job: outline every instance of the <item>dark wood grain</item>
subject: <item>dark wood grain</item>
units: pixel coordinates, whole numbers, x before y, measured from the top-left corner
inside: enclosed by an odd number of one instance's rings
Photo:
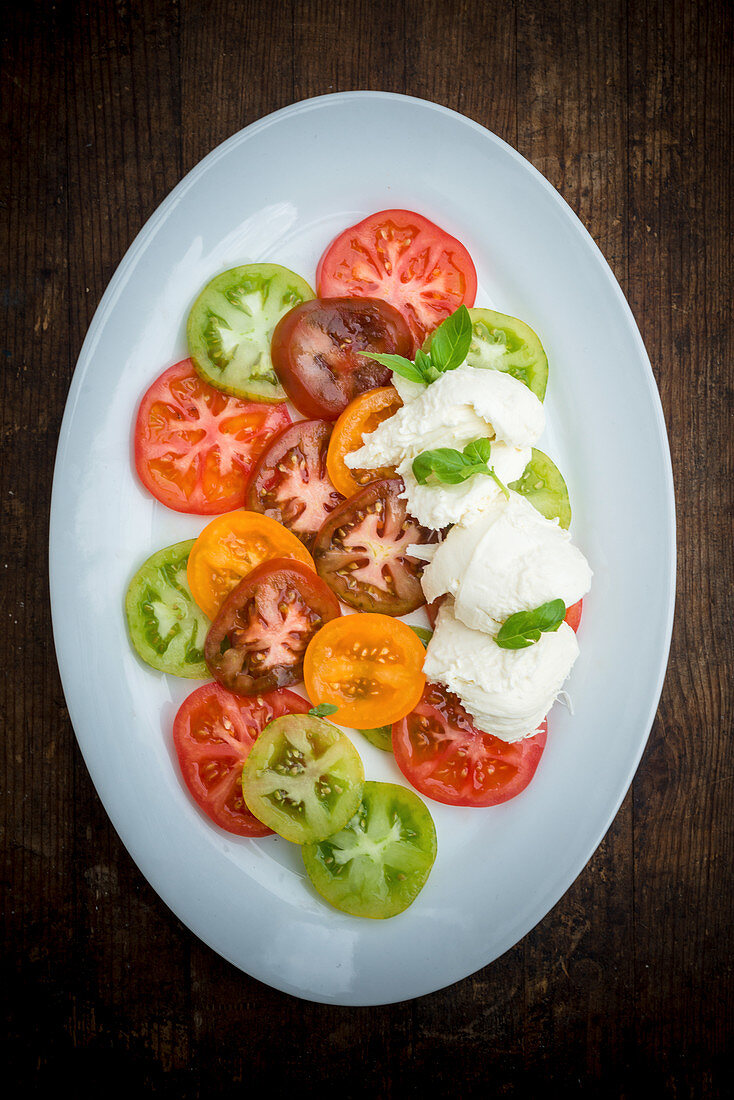
[[[16,1095],[74,1082],[78,1096],[101,1090],[198,1098],[287,1087],[310,1096],[327,1082],[351,1096],[475,1095],[724,1096],[733,1037],[732,928],[733,904],[732,627],[734,616],[732,552],[732,11],[727,3],[534,0],[255,3],[248,0],[102,0],[51,4],[38,0],[9,7],[0,39],[2,97],[0,475],[2,574],[3,961],[5,1073]],[[630,792],[599,850],[556,908],[508,954],[464,982],[417,1001],[376,1009],[346,1009],[302,1003],[249,979],[205,947],[177,921],[138,873],[108,822],[77,750],[61,690],[51,641],[46,572],[48,507],[56,441],[76,355],[103,290],[133,237],[175,183],[213,146],[258,117],[305,96],[362,87],[427,97],[465,113],[509,141],[556,185],[599,243],[629,299],[652,360],[671,440],[679,521],[678,609],[669,670],[652,736]]]

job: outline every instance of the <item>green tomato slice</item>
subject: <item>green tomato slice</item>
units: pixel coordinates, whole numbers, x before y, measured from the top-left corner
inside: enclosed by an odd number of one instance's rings
[[[571,510],[567,486],[559,470],[549,457],[539,450],[533,449],[530,461],[520,479],[509,484],[509,488],[525,496],[541,514],[550,520],[558,519],[560,526],[566,529],[571,525]]]
[[[359,729],[359,732],[372,744],[383,751],[392,752],[392,725],[387,725],[371,729]]]
[[[257,818],[284,838],[298,844],[313,842],[340,830],[354,814],[360,802],[364,777],[362,762],[356,749],[348,737],[332,724],[309,714],[284,716],[270,723],[259,736],[243,767],[242,778],[243,796],[248,807]]]
[[[278,264],[262,264],[242,265],[219,274],[206,285],[194,303],[188,318],[187,332],[190,354],[199,375],[218,389],[235,396],[263,402],[283,402],[287,398],[273,367],[270,351],[272,332],[281,317],[302,302],[314,298],[314,292],[300,276]]]
[[[195,540],[187,540],[160,550],[147,559],[132,579],[126,595],[125,606],[129,634],[133,646],[144,661],[157,670],[184,678],[207,679],[211,676],[204,660],[203,649],[210,622],[194,601],[187,580],[187,565],[190,551]]]
[[[548,359],[537,334],[523,321],[488,309],[473,308],[469,310],[472,323],[472,340],[466,361],[470,366],[502,370],[509,373],[530,388],[542,402],[545,396],[548,373]]]
[[[352,915],[377,919],[389,918],[403,912],[414,900],[425,884],[435,859],[437,847],[435,826],[429,811],[416,793],[396,784],[367,782],[357,811],[345,827],[324,840],[304,846],[302,850],[306,870],[316,890],[333,906]]]

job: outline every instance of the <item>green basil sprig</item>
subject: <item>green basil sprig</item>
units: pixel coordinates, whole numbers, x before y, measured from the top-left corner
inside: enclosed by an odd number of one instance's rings
[[[495,481],[505,495],[509,500],[509,491],[496,474],[493,467],[488,465],[491,452],[491,441],[483,437],[467,444],[462,451],[449,448],[440,448],[420,453],[413,461],[412,466],[413,473],[419,484],[426,484],[431,477],[446,484],[459,484],[476,474],[488,475]]]
[[[322,703],[309,709],[308,714],[319,718],[323,718],[333,714],[339,709],[336,705],[326,703]]]
[[[462,305],[439,325],[432,335],[430,349],[428,353],[421,350],[417,351],[414,363],[400,355],[392,354],[372,353],[369,357],[390,368],[396,373],[414,383],[429,384],[434,381],[443,373],[459,366],[465,361],[472,339],[472,328],[471,319],[466,306]]]
[[[502,648],[511,649],[525,648],[537,642],[541,638],[541,633],[557,631],[566,614],[565,602],[559,598],[543,604],[532,610],[519,612],[510,616],[502,625],[495,638],[496,644]]]

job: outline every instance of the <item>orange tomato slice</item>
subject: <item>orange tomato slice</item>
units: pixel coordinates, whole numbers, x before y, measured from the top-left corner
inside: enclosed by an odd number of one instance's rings
[[[252,569],[269,559],[285,557],[296,559],[316,571],[313,559],[300,540],[274,519],[258,513],[243,510],[229,513],[218,517],[206,526],[194,543],[189,556],[187,571],[188,583],[195,601],[209,618],[214,619],[227,596]]]
[[[372,470],[351,470],[345,465],[344,456],[357,450],[362,446],[363,436],[374,431],[380,423],[394,414],[403,404],[392,385],[370,390],[360,395],[350,403],[336,421],[330,441],[327,456],[327,471],[334,486],[343,496],[350,497],[371,482],[396,476],[394,468],[388,467]]]
[[[360,613],[331,620],[324,625],[309,643],[304,659],[304,679],[309,697],[315,704],[326,703],[337,706],[337,711],[329,717],[336,723],[356,728],[371,728],[391,724],[411,712],[421,697],[426,680],[422,669],[425,651],[418,637],[405,622],[380,614]]]

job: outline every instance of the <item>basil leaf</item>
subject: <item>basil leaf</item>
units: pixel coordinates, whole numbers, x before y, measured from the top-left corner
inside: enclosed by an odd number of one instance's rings
[[[519,612],[510,616],[502,625],[495,639],[498,646],[509,649],[524,648],[537,642],[543,632],[553,632],[557,631],[566,614],[566,607],[563,599],[556,599],[543,604],[532,610]]]
[[[433,364],[430,356],[421,350],[417,350],[415,361],[416,367],[421,371],[424,381],[428,384],[434,381],[440,376],[440,372]]]
[[[447,484],[459,484],[476,472],[488,472],[486,468],[468,462],[462,453],[456,450],[448,448],[440,448],[435,450],[423,452],[414,459],[412,465],[413,473],[419,484],[426,484],[429,477],[434,474],[438,480]]]
[[[430,355],[434,367],[441,372],[454,369],[462,364],[466,358],[472,339],[472,330],[471,319],[466,306],[462,305],[439,325],[431,336]]]
[[[475,463],[488,463],[491,455],[491,441],[483,437],[475,440],[467,444],[464,448],[463,453],[467,459]]]
[[[314,706],[308,710],[308,714],[320,718],[326,717],[334,713],[339,709],[336,705],[325,703]]]
[[[425,383],[426,379],[418,366],[405,357],[394,354],[380,353],[370,353],[369,358],[373,359],[381,364],[390,368],[397,374],[413,382],[421,383]]]

